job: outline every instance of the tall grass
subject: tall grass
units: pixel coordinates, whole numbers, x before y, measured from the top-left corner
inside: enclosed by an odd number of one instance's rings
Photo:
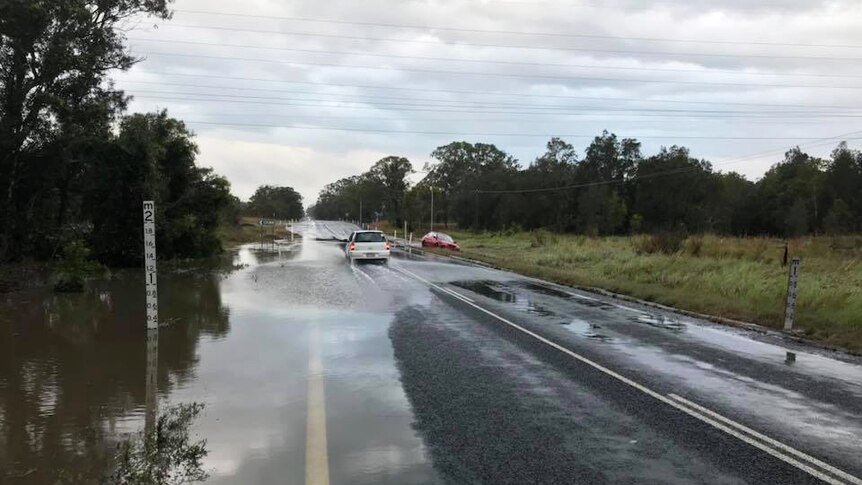
[[[456,236],[464,255],[529,275],[567,284],[597,287],[689,310],[753,322],[776,328],[782,326],[788,269],[783,264],[785,241],[771,238],[740,238],[705,235],[679,237],[671,235],[592,238],[539,232],[523,232],[507,235],[458,232]],[[789,255],[801,259],[795,326],[812,339],[862,352],[862,236],[837,237],[807,237],[788,241]]]

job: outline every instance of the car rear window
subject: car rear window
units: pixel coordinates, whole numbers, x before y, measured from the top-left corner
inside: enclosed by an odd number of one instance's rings
[[[355,234],[355,242],[363,243],[378,242],[384,242],[385,238],[383,234],[378,232],[361,232]]]

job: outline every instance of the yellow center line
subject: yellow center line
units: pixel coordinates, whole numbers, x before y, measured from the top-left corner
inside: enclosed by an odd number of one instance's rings
[[[329,485],[329,474],[327,449],[325,400],[323,376],[323,364],[321,350],[321,339],[319,323],[314,322],[310,330],[309,345],[309,373],[307,383],[307,425],[306,448],[306,464],[305,485]]]

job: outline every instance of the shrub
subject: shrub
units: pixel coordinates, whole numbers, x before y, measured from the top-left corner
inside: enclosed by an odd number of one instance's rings
[[[703,249],[704,243],[703,236],[697,235],[699,236],[693,236],[688,238],[684,241],[685,251],[689,254],[696,257],[700,257]]]
[[[664,254],[674,254],[679,252],[686,238],[684,233],[677,231],[662,231],[643,237],[637,237],[633,239],[633,245],[637,253],[655,254],[659,253]]]
[[[99,270],[100,265],[90,260],[90,250],[82,241],[73,241],[64,246],[62,258],[57,266],[56,279],[54,290],[62,292],[78,292],[83,291],[86,278],[95,274]]]
[[[530,236],[530,247],[533,248],[543,247],[548,244],[552,244],[556,243],[557,239],[556,235],[548,231],[541,229],[531,231]]]

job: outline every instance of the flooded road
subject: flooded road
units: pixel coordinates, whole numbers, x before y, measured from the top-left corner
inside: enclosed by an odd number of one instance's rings
[[[354,228],[338,222],[301,223],[302,242],[270,253],[241,248],[226,269],[182,270],[161,266],[157,401],[160,409],[175,403],[202,402],[206,406],[192,433],[207,440],[209,483],[364,484],[701,483],[862,483],[862,368],[856,360],[804,349],[772,336],[727,329],[675,315],[603,299],[504,272],[400,253],[388,265],[347,265],[337,240]],[[107,472],[119,436],[142,428],[146,410],[146,344],[142,274],[132,271],[95,284],[83,295],[55,295],[38,291],[0,295],[0,483],[93,483]],[[793,364],[784,359],[789,349],[797,355]]]

